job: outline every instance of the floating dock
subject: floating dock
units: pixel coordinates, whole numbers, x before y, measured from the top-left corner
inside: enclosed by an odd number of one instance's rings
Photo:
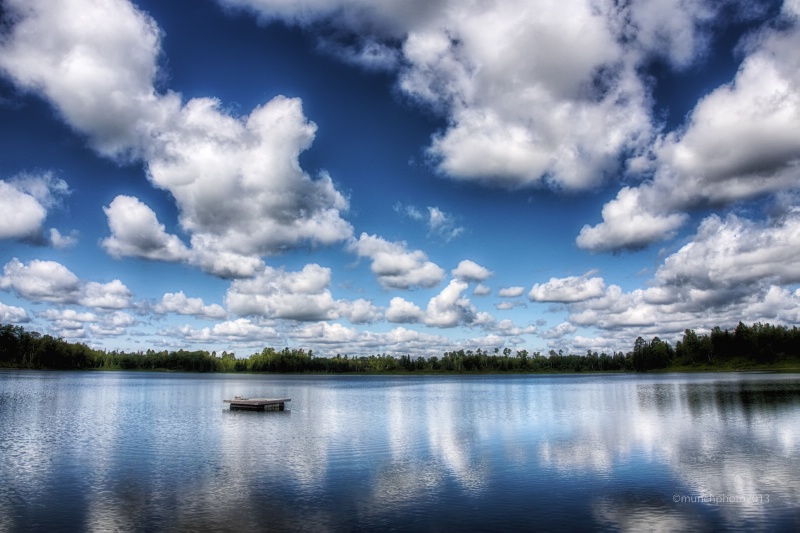
[[[284,411],[286,402],[292,401],[288,398],[271,399],[267,398],[255,398],[251,399],[236,396],[234,399],[228,400],[230,399],[222,400],[226,403],[230,404],[230,410],[245,410],[258,411],[273,410]]]

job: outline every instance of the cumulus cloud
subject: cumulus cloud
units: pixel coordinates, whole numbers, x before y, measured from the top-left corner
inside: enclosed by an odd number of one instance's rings
[[[8,181],[0,180],[0,239],[35,239],[40,238],[43,223],[47,216],[49,209],[59,204],[62,198],[70,192],[65,180],[54,177],[51,172],[36,176],[32,175],[20,175]]]
[[[435,136],[429,150],[442,172],[454,177],[514,187],[547,183],[557,188],[578,189],[594,186],[617,167],[615,159],[623,148],[635,146],[650,136],[650,122],[646,112],[644,88],[623,58],[623,52],[610,30],[607,20],[587,3],[571,5],[568,15],[558,3],[495,2],[469,5],[452,2],[439,19],[411,30],[402,48],[409,65],[401,74],[399,85],[408,95],[447,110],[450,120],[448,128]],[[628,103],[627,114],[615,103],[622,99]],[[590,90],[593,80],[604,87],[596,91]],[[603,144],[595,141],[603,130],[606,134]]]
[[[326,173],[313,179],[301,169],[297,157],[313,142],[316,126],[304,117],[300,100],[278,96],[240,119],[222,110],[219,100],[199,97],[184,103],[180,95],[173,92],[160,93],[155,90],[161,34],[154,20],[125,0],[68,0],[55,6],[44,0],[5,2],[11,24],[0,48],[0,67],[19,87],[43,95],[73,129],[86,136],[91,147],[105,156],[123,160],[143,160],[152,184],[169,192],[176,201],[181,227],[190,236],[195,265],[227,278],[254,274],[253,268],[232,269],[238,258],[249,267],[258,263],[258,256],[274,254],[296,246],[326,245],[348,239],[353,228],[340,216],[349,204]],[[109,222],[114,233],[105,243],[110,253],[176,261],[186,255],[183,245],[164,233],[155,219],[130,201],[109,206]],[[40,226],[45,213],[27,198],[25,217],[19,216],[14,229],[15,234]],[[146,229],[146,239],[140,240],[122,223],[133,223],[137,229]],[[228,258],[219,262],[211,257]]]
[[[389,322],[398,323],[417,323],[423,321],[425,316],[424,311],[415,304],[406,300],[401,297],[393,297],[390,301],[389,307],[385,313],[385,317]]]
[[[34,302],[67,303],[77,303],[81,296],[82,284],[78,277],[64,266],[59,263],[51,261],[32,260],[27,265],[15,258],[4,266],[3,276],[0,280],[0,288],[6,290],[12,290],[21,297]]]
[[[641,247],[653,242],[671,238],[688,217],[682,211],[704,205],[724,205],[770,193],[796,189],[800,172],[800,144],[795,127],[800,119],[800,56],[796,52],[800,47],[800,17],[786,6],[777,23],[770,24],[747,39],[741,48],[747,53],[733,80],[715,89],[697,103],[683,128],[659,137],[652,147],[650,157],[634,163],[653,170],[653,177],[636,188],[623,188],[616,197],[602,209],[603,222],[593,226],[584,226],[576,242],[582,248],[599,251]]]
[[[800,240],[800,207],[774,223],[757,223],[731,214],[724,219],[714,214],[703,221],[692,241],[667,258],[656,273],[656,280],[665,285],[682,287],[687,285],[700,290],[713,289],[743,288],[762,281],[771,281],[782,286],[800,282],[800,250],[797,245]]]
[[[376,322],[383,317],[381,310],[370,301],[362,298],[352,301],[339,300],[338,304],[338,313],[349,320],[348,321],[354,324],[364,324]]]
[[[242,316],[258,316],[306,321],[328,320],[339,318],[338,305],[328,288],[331,278],[331,269],[314,264],[308,264],[299,272],[288,272],[267,267],[252,279],[241,279],[233,281],[225,297],[226,306],[230,312]]]
[[[260,325],[246,318],[239,319],[217,323],[213,327],[195,328],[186,324],[174,329],[168,329],[160,332],[161,335],[174,338],[181,338],[188,341],[211,344],[217,344],[221,342],[241,343],[251,345],[259,345],[269,340],[276,341],[282,340],[282,336],[271,326]]]
[[[505,298],[515,298],[521,296],[525,291],[524,287],[518,286],[510,287],[503,288],[498,291],[498,296]]]
[[[87,137],[93,148],[105,155],[113,157],[129,157],[140,154],[167,115],[175,112],[179,105],[179,98],[171,93],[165,96],[157,95],[154,90],[161,33],[154,21],[125,0],[96,1],[70,0],[54,4],[45,0],[10,0],[3,5],[14,23],[2,45],[0,65],[20,87],[43,94],[53,105],[68,124]]]
[[[554,1],[531,3],[525,1],[464,3],[455,1],[374,3],[362,0],[345,0],[289,4],[275,0],[219,0],[223,5],[249,8],[265,20],[278,20],[306,26],[323,24],[333,28],[334,34],[347,35],[344,46],[355,63],[368,49],[384,68],[396,68],[399,89],[410,98],[441,111],[448,117],[448,127],[434,136],[428,152],[441,171],[456,179],[474,180],[510,187],[545,184],[560,189],[582,189],[593,186],[619,170],[620,155],[643,150],[653,137],[647,88],[636,69],[648,58],[658,54],[678,68],[689,66],[703,53],[706,22],[717,14],[702,4],[655,1],[620,4],[581,2],[568,5]]]
[[[60,304],[75,304],[104,309],[121,309],[131,306],[132,292],[119,280],[103,283],[81,280],[62,264],[53,261],[31,260],[27,265],[15,258],[4,266],[3,275],[0,279],[0,290],[13,290],[18,296],[34,302],[46,302]]]
[[[61,249],[69,248],[75,246],[78,241],[78,231],[73,231],[68,235],[61,234],[56,228],[50,228],[49,235],[50,242],[54,248]]]
[[[472,323],[477,318],[477,310],[463,294],[468,287],[468,283],[458,280],[453,280],[437,295],[430,299],[426,310],[425,321],[427,325],[445,328],[449,328]]]
[[[4,181],[0,181],[0,238],[4,239],[29,237],[38,233],[47,214],[47,210],[31,196],[21,191]]]
[[[348,245],[348,249],[361,257],[369,257],[372,261],[371,270],[377,277],[381,285],[387,288],[402,289],[408,289],[414,287],[432,287],[440,283],[445,275],[444,270],[429,260],[426,254],[420,250],[408,251],[406,242],[389,242],[375,235],[369,235],[363,232],[358,240],[354,240]]]
[[[577,302],[599,297],[603,295],[605,290],[605,283],[603,279],[599,277],[588,277],[592,273],[588,273],[582,276],[573,276],[562,278],[551,278],[548,282],[541,284],[534,284],[528,295],[530,300],[540,302],[551,302],[564,303]]]
[[[337,323],[318,322],[293,329],[290,335],[293,339],[301,343],[311,341],[315,343],[328,344],[344,344],[355,341],[358,337],[357,331]]]
[[[13,323],[11,324],[25,323],[30,321],[30,317],[28,315],[26,310],[17,306],[7,305],[1,302],[0,303],[0,322],[5,323]]]
[[[82,329],[84,324],[91,323],[98,321],[98,315],[91,312],[80,312],[74,309],[59,309],[51,308],[39,314],[40,317],[52,322],[57,329],[64,330],[73,330]]]
[[[116,279],[107,283],[87,282],[83,284],[81,296],[78,303],[86,306],[107,309],[121,309],[130,307],[132,296],[131,292],[120,280]]]
[[[324,321],[344,318],[355,324],[363,324],[372,323],[382,319],[382,311],[370,301],[362,298],[354,300],[334,299],[330,291],[331,269],[314,264],[308,264],[300,271],[292,272],[266,267],[252,278],[233,280],[226,294],[225,303],[228,311],[239,316],[251,316],[302,321]]]
[[[666,181],[679,180],[681,188],[676,190],[679,202],[689,204],[701,202],[726,203],[789,187],[796,187],[800,161],[800,141],[795,133],[795,126],[800,119],[800,56],[795,52],[800,46],[800,26],[794,16],[790,28],[783,30],[766,29],[751,39],[746,47],[749,51],[733,81],[718,88],[699,101],[689,117],[685,131],[667,135],[655,148],[660,166],[656,179]]]
[[[52,331],[59,335],[68,338],[85,338],[88,332],[95,336],[117,336],[125,334],[128,328],[136,323],[136,319],[131,315],[122,311],[104,312],[99,314],[92,312],[83,312],[72,309],[59,309],[49,308],[38,316],[52,323]]]
[[[455,278],[461,281],[472,282],[482,282],[492,276],[493,272],[478,264],[470,260],[462,260],[455,269],[450,272]]]
[[[272,255],[284,249],[307,244],[327,245],[347,239],[352,235],[352,227],[340,215],[348,206],[347,200],[336,189],[330,176],[324,173],[314,180],[299,167],[298,156],[313,142],[316,126],[304,117],[300,100],[277,96],[240,120],[221,112],[220,102],[212,99],[193,99],[184,106],[175,126],[162,136],[157,155],[150,158],[148,167],[150,178],[154,184],[169,191],[177,202],[181,227],[192,236],[191,248],[207,253],[229,252],[244,256]]]
[[[653,209],[651,202],[643,199],[643,194],[651,192],[650,188],[636,188],[624,187],[619,192],[616,198],[605,205],[602,210],[603,222],[594,226],[584,225],[576,239],[577,245],[581,248],[597,252],[613,250],[642,248],[655,241],[672,237],[689,217],[684,213],[662,213],[660,209]],[[650,194],[644,197],[649,198],[654,195]]]
[[[473,291],[473,295],[476,296],[486,296],[490,294],[491,292],[491,288],[481,283],[479,283],[475,288]]]
[[[577,331],[577,328],[572,324],[568,322],[562,322],[561,324],[542,333],[541,332],[541,336],[546,339],[558,339],[571,334]]]
[[[216,304],[206,305],[201,298],[188,298],[182,290],[176,293],[165,293],[159,303],[154,306],[154,312],[162,314],[171,313],[194,316],[200,318],[217,319],[226,317],[227,313],[220,305]]]
[[[177,236],[165,233],[165,225],[158,222],[156,215],[150,208],[136,198],[119,194],[109,206],[103,208],[107,218],[112,235],[102,241],[102,245],[110,255],[117,258],[129,256],[168,261],[180,261],[189,258],[189,250]]]
[[[527,334],[534,334],[537,332],[537,328],[531,325],[522,327],[515,325],[513,321],[509,319],[504,319],[496,323],[492,329],[493,334],[503,337],[511,337],[509,336],[518,337]]]
[[[570,313],[569,320],[573,325],[590,326],[613,331],[647,331],[678,334],[687,328],[707,330],[715,326],[732,327],[740,321],[748,323],[760,321],[794,324],[798,316],[798,293],[792,289],[800,280],[800,271],[797,266],[799,259],[796,244],[800,238],[800,209],[787,210],[780,218],[759,222],[731,214],[725,217],[711,215],[702,221],[696,233],[687,244],[665,258],[656,272],[650,287],[626,292],[614,284],[602,291],[602,279],[598,281],[594,297],[571,300],[563,298],[556,301],[566,301]],[[582,286],[579,278],[568,285]]]
[[[423,333],[399,326],[387,332],[357,331],[340,325],[323,322],[293,329],[288,332],[288,337],[302,346],[314,349],[315,353],[328,356],[340,353],[354,355],[370,355],[378,353],[385,353],[397,356],[398,355],[412,354],[422,356],[440,356],[443,351],[452,348],[452,342],[445,337]]]

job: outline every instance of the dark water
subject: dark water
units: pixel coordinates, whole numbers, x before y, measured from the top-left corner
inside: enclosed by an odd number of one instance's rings
[[[558,529],[663,530],[799,530],[800,526],[800,375],[749,374],[564,376],[372,377],[250,376],[142,373],[0,372],[0,531],[169,530],[421,530],[425,531]],[[286,412],[230,412],[221,401],[234,395],[292,397]]]

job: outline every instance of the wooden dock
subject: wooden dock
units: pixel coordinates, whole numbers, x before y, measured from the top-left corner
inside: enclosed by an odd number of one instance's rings
[[[292,401],[288,398],[271,399],[267,398],[255,398],[251,399],[236,396],[234,399],[228,400],[230,399],[222,400],[226,403],[230,404],[230,410],[247,410],[258,411],[273,410],[284,411],[286,402]]]

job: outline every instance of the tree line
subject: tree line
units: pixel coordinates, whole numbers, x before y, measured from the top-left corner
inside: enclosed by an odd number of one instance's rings
[[[381,354],[354,357],[338,354],[333,357],[315,357],[313,351],[288,347],[281,350],[269,347],[246,358],[237,358],[234,353],[183,350],[132,352],[98,350],[81,343],[74,343],[33,331],[29,332],[19,325],[0,325],[0,367],[11,368],[55,369],[160,370],[208,372],[340,373],[483,372],[605,372],[644,371],[664,369],[727,369],[784,364],[796,366],[800,363],[800,332],[797,328],[758,323],[748,326],[740,322],[732,332],[716,327],[708,334],[699,334],[688,328],[674,347],[668,342],[655,337],[649,342],[638,336],[630,352],[597,353],[590,350],[585,354],[565,354],[561,351],[550,350],[547,354],[505,348],[445,351],[441,357],[418,357]]]

